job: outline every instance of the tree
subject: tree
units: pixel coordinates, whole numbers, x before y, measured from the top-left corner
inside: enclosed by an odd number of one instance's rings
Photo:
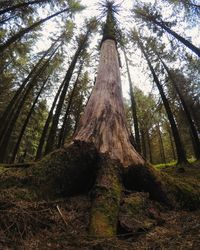
[[[37,27],[47,21],[65,12],[69,12],[72,10],[68,7],[55,13],[49,16],[34,23],[30,26],[26,28],[21,29],[20,31],[8,39],[4,44],[0,45],[0,53],[4,52],[11,44],[17,41],[23,37],[26,34],[30,32]],[[78,10],[82,7],[80,5]]]
[[[45,150],[46,154],[50,152],[54,149],[55,149],[55,138],[59,121],[60,116],[63,105],[65,98],[69,85],[72,75],[78,59],[83,51],[87,45],[88,40],[89,36],[96,25],[94,20],[92,20],[87,26],[87,30],[85,34],[84,35],[82,34],[80,35],[78,43],[78,47],[75,53],[67,71],[65,77],[63,81],[64,84],[56,109],[53,119],[52,123],[48,137]]]
[[[167,32],[178,40],[186,46],[198,56],[200,57],[200,49],[174,31],[169,27],[170,23],[168,22],[164,22],[161,17],[161,15],[157,10],[151,9],[150,5],[145,5],[141,7],[140,6],[135,8],[134,11],[136,19],[137,18],[139,18],[146,22],[155,25],[153,26],[158,26]]]
[[[0,15],[2,15],[8,12],[13,12],[17,10],[17,9],[21,9],[29,6],[30,5],[38,4],[47,2],[47,0],[35,0],[31,1],[22,3],[14,4],[16,5],[9,6],[1,10],[0,11]]]
[[[146,60],[152,74],[154,81],[155,82],[161,96],[169,120],[174,138],[176,146],[176,150],[178,159],[177,164],[186,164],[188,163],[185,151],[184,150],[183,145],[181,141],[179,133],[173,114],[168,101],[164,92],[162,85],[161,85],[159,80],[152,65],[147,53],[146,52],[144,47],[137,33],[138,32],[133,32],[133,40],[136,41],[144,56]]]
[[[25,131],[30,119],[35,107],[42,92],[47,82],[48,82],[49,76],[47,76],[47,77],[44,81],[34,101],[28,114],[24,123],[22,127],[16,143],[14,149],[12,157],[11,162],[15,162],[16,158],[19,148],[23,135],[24,135]]]
[[[121,198],[124,193],[133,191],[148,192],[150,198],[164,203],[170,207],[174,207],[174,201],[179,194],[179,201],[185,195],[187,199],[187,204],[190,199],[190,193],[187,189],[184,193],[179,186],[175,188],[175,192],[168,192],[173,184],[173,178],[170,182],[166,175],[159,174],[153,167],[146,163],[142,156],[135,150],[131,143],[126,121],[122,95],[118,53],[117,48],[118,44],[116,32],[116,15],[118,8],[114,1],[106,1],[102,3],[103,11],[106,15],[106,21],[103,27],[103,37],[100,46],[100,61],[94,88],[79,122],[72,142],[63,148],[55,150],[36,163],[27,168],[22,179],[15,175],[14,183],[18,185],[18,180],[23,180],[23,183],[30,184],[29,189],[34,188],[38,197],[55,198],[78,194],[90,191],[92,202],[89,230],[92,236],[109,237],[116,235],[118,222],[118,216]],[[57,126],[68,86],[75,65],[78,60],[79,53],[77,52],[74,56],[66,76],[66,81],[63,82],[57,93],[58,98],[54,103],[58,102],[55,114],[55,120],[54,124]]]
[[[200,158],[200,140],[199,140],[197,131],[189,110],[184,97],[181,92],[173,76],[173,74],[164,62],[159,56],[160,61],[162,62],[163,66],[167,72],[172,83],[180,99],[185,115],[187,120],[190,127],[192,138],[193,146],[196,159],[199,160]]]
[[[17,120],[24,104],[27,98],[31,92],[37,82],[38,78],[42,75],[47,67],[48,67],[49,63],[61,44],[59,44],[51,53],[49,57],[39,69],[38,68],[37,74],[35,74],[31,80],[29,85],[24,89],[24,92],[22,96],[17,104],[15,108],[16,109],[7,126],[4,132],[1,137],[0,142],[0,152],[1,152],[0,156],[0,160],[3,162],[6,158],[7,154],[6,154],[8,147],[9,141],[10,139]]]
[[[136,149],[140,154],[141,152],[141,144],[140,139],[139,128],[137,114],[137,108],[135,99],[133,89],[131,77],[128,63],[128,59],[125,50],[123,49],[126,65],[129,82],[129,85],[131,101],[131,106],[132,114],[134,123],[135,139],[136,145]]]
[[[80,80],[80,78],[79,80],[82,71],[83,65],[83,60],[80,64],[79,69],[77,75],[77,77],[74,84],[72,92],[71,91],[69,99],[67,105],[67,106],[64,117],[63,122],[61,129],[59,133],[58,139],[58,143],[57,147],[59,148],[64,145],[65,137],[65,136],[67,132],[67,120],[69,116],[70,110],[75,93],[76,89],[77,86]]]

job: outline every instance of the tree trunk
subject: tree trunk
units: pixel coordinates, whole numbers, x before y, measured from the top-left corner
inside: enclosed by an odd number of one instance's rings
[[[160,129],[160,125],[159,124],[155,127],[157,127],[157,130],[159,141],[160,154],[161,158],[161,163],[165,163],[166,165],[166,160],[164,148],[163,141]]]
[[[143,128],[140,128],[141,137],[142,147],[142,154],[145,159],[147,158],[146,142],[145,137],[145,133]]]
[[[154,23],[159,26],[173,36],[187,47],[191,50],[198,56],[200,57],[200,49],[195,46],[190,42],[178,34],[174,31],[172,30],[163,23],[165,22],[160,22],[156,20],[153,20]]]
[[[65,12],[69,10],[69,8],[66,8],[62,10],[55,13],[54,14],[47,17],[35,23],[28,27],[21,30],[17,33],[8,39],[4,44],[0,45],[0,53],[1,53],[5,50],[13,43],[22,38],[23,36],[24,35],[31,31],[38,26],[49,20],[54,17],[58,16],[60,14]]]
[[[26,85],[29,81],[36,73],[38,69],[39,65],[40,66],[44,59],[47,55],[52,49],[55,44],[55,42],[49,49],[45,51],[45,52],[36,64],[32,69],[28,75],[24,80],[21,85],[17,90],[7,107],[2,115],[0,119],[0,125],[1,123],[0,130],[0,138],[2,137],[5,132],[6,128],[8,125],[9,120],[11,120],[19,101],[20,97],[22,94]]]
[[[153,164],[153,159],[151,147],[151,143],[149,133],[149,129],[148,128],[144,131],[146,132],[146,136],[147,140],[148,150],[149,162]]]
[[[131,101],[131,108],[134,125],[135,137],[136,146],[136,150],[140,153],[141,153],[141,144],[139,130],[138,120],[137,113],[137,107],[133,91],[133,89],[131,77],[128,63],[128,59],[124,49],[123,49],[126,65],[128,76],[129,81],[129,85]]]
[[[35,160],[37,160],[41,158],[42,156],[43,149],[46,137],[47,137],[47,135],[50,123],[51,123],[53,115],[53,112],[55,108],[57,102],[61,92],[64,85],[64,81],[60,86],[57,92],[51,107],[50,111],[48,115],[48,117],[45,123],[45,125],[43,129],[42,133],[38,147]]]
[[[0,15],[4,14],[10,11],[16,11],[14,10],[26,7],[30,5],[38,4],[43,2],[47,2],[49,0],[33,0],[35,1],[24,2],[26,3],[21,3],[14,5],[11,6],[4,9],[0,11]]]
[[[78,48],[71,62],[64,79],[63,82],[64,86],[61,93],[56,109],[53,119],[52,123],[48,137],[46,146],[45,150],[45,154],[49,153],[50,152],[54,149],[55,149],[55,139],[60,116],[63,105],[68,88],[72,75],[78,59],[81,53],[85,47],[87,43],[90,32],[90,29],[88,29],[88,30],[84,36],[85,37],[81,37]]]
[[[180,90],[175,80],[174,79],[172,74],[167,66],[159,56],[159,58],[168,74],[173,85],[180,99],[183,109],[184,112],[190,128],[192,138],[192,142],[195,156],[198,161],[200,158],[200,142],[197,131],[196,129],[192,118],[188,107],[186,103],[185,99]]]
[[[155,72],[148,56],[146,52],[145,51],[143,44],[138,40],[138,44],[147,61],[148,65],[153,76],[153,78],[155,82],[160,94],[166,111],[171,127],[175,143],[176,147],[177,154],[178,160],[177,164],[186,164],[188,163],[185,151],[184,150],[180,137],[179,132],[170,107],[162,86],[160,83],[158,78]]]
[[[126,125],[121,88],[121,82],[119,68],[118,55],[115,42],[114,40],[107,39],[102,44],[101,51],[101,55],[98,72],[95,85],[91,96],[85,109],[84,115],[82,116],[74,139],[80,141],[93,142],[101,153],[109,153],[111,159],[115,159],[120,160],[122,164],[126,166],[132,163],[136,165],[140,164],[144,164],[144,160],[142,158],[136,151],[131,144],[129,140],[129,134]]]
[[[82,66],[84,65],[81,65],[79,69],[79,72],[78,72],[76,80],[74,84],[73,89],[70,95],[69,100],[67,104],[67,109],[66,109],[64,118],[63,122],[59,135],[58,139],[58,143],[57,148],[58,148],[64,145],[65,137],[67,130],[66,132],[67,128],[67,121],[70,111],[71,106],[74,96],[76,89],[77,86],[79,82],[79,78],[82,70]]]
[[[23,125],[19,135],[15,146],[14,149],[12,157],[11,162],[15,162],[16,156],[17,156],[17,152],[18,152],[21,141],[27,126],[32,114],[39,98],[49,78],[49,76],[48,76],[42,85],[33,103],[29,112]]]
[[[3,162],[6,158],[7,154],[6,154],[9,142],[15,125],[20,113],[27,98],[34,86],[37,81],[38,78],[43,74],[49,63],[52,57],[53,57],[60,45],[52,52],[52,53],[48,59],[44,64],[38,71],[32,79],[31,82],[24,91],[24,95],[20,101],[12,118],[9,122],[8,126],[6,130],[1,138],[0,145],[0,162]]]

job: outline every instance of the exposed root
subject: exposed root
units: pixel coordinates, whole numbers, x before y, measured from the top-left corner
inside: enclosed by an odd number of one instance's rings
[[[90,233],[91,235],[103,237],[104,236],[112,236],[116,235],[117,231],[118,214],[119,210],[120,203],[122,190],[122,184],[120,174],[120,166],[119,162],[110,159],[107,155],[103,155],[99,163],[99,173],[96,182],[95,186],[92,191],[92,206],[90,224]]]
[[[187,177],[191,168],[186,172],[179,174],[174,172],[174,176],[159,172],[149,165],[145,165],[131,166],[125,169],[117,160],[111,160],[108,155],[98,153],[96,149],[92,144],[76,141],[67,148],[56,151],[52,153],[36,164],[27,168],[11,167],[13,168],[0,167],[0,208],[5,219],[2,219],[0,224],[1,230],[0,236],[12,240],[12,235],[23,240],[28,235],[29,230],[34,234],[34,228],[44,230],[51,228],[51,219],[47,216],[48,225],[43,225],[32,212],[31,205],[28,209],[21,207],[20,202],[23,204],[31,204],[34,200],[35,207],[41,200],[53,200],[71,195],[90,192],[92,202],[90,216],[90,221],[87,228],[91,234],[87,238],[97,240],[97,246],[103,243],[98,239],[110,239],[121,233],[132,237],[136,237],[142,233],[146,233],[163,221],[156,206],[152,205],[155,201],[177,209],[198,209],[200,206],[200,188],[199,181]],[[66,231],[67,225],[59,215],[59,219]],[[123,187],[131,191],[127,196],[127,192]],[[49,214],[51,210],[43,208]],[[12,213],[17,214],[13,220]],[[45,223],[46,219],[40,220]],[[196,168],[196,172],[200,170]]]

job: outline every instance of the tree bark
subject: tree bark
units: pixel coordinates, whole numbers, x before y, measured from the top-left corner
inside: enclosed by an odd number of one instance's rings
[[[74,140],[86,141],[87,142],[93,142],[101,153],[108,153],[112,159],[120,160],[123,165],[126,166],[132,163],[136,165],[140,164],[144,164],[144,160],[142,158],[136,151],[131,144],[129,140],[129,134],[126,125],[121,86],[121,81],[120,77],[118,55],[115,42],[114,40],[107,39],[102,44],[100,62],[95,85],[83,115],[80,120]]]

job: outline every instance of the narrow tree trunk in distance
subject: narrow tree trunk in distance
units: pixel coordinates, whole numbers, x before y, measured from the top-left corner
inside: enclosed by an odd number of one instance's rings
[[[161,163],[165,163],[166,165],[166,160],[164,148],[163,141],[161,133],[159,123],[157,126],[157,131],[159,139],[159,143],[160,147],[159,145],[160,150],[161,162]]]
[[[123,49],[126,65],[128,76],[129,81],[129,85],[131,101],[131,108],[132,114],[134,125],[135,137],[136,145],[136,149],[140,154],[141,152],[141,144],[139,130],[138,120],[137,113],[137,107],[133,91],[133,89],[131,77],[128,63],[128,59],[124,49]]]
[[[35,23],[28,27],[21,30],[17,33],[8,39],[4,44],[0,45],[0,53],[1,53],[5,50],[13,43],[17,41],[23,37],[23,35],[24,35],[31,31],[38,26],[49,20],[54,17],[69,10],[69,8],[64,8],[66,9],[57,12],[52,15],[49,16]]]
[[[5,133],[6,128],[8,125],[8,121],[11,120],[19,101],[20,97],[22,94],[26,85],[29,81],[34,75],[37,71],[39,66],[40,66],[44,59],[53,47],[56,44],[54,43],[49,49],[45,51],[45,52],[36,64],[29,73],[20,86],[17,90],[7,107],[2,115],[0,119],[0,138],[3,136],[2,133]]]
[[[60,45],[52,52],[52,53],[44,64],[38,71],[34,76],[31,81],[31,82],[24,91],[24,95],[20,101],[13,116],[8,125],[5,132],[1,138],[0,143],[0,162],[3,162],[5,158],[6,160],[7,155],[8,154],[6,154],[10,139],[15,125],[20,113],[27,98],[33,88],[37,82],[37,79],[43,74],[45,70],[48,66],[51,59],[53,57]]]
[[[151,147],[151,143],[149,133],[148,127],[145,132],[146,132],[146,135],[148,148],[149,162],[153,164],[153,160]]]
[[[14,5],[13,5],[2,10],[0,10],[0,15],[4,14],[11,11],[15,11],[17,9],[23,8],[28,6],[31,5],[38,4],[44,2],[48,2],[48,0],[35,0],[33,1],[32,1],[21,3]]]
[[[174,31],[172,30],[163,23],[165,22],[161,22],[154,20],[152,21],[159,26],[173,36],[187,47],[192,51],[198,56],[200,57],[200,49],[195,46],[190,42],[178,34]]]
[[[171,130],[170,126],[169,128],[168,126],[167,130],[169,137],[171,147],[173,159],[174,161],[176,158],[176,154],[174,146],[173,136]]]
[[[60,95],[61,92],[64,85],[64,81],[60,86],[57,92],[51,107],[49,114],[44,127],[42,133],[38,147],[35,160],[37,160],[41,158],[42,156],[43,149],[46,137],[47,137],[47,135],[50,123],[51,123],[53,115],[53,112],[56,106],[56,104]]]
[[[170,107],[162,86],[160,83],[158,78],[155,72],[147,54],[145,51],[145,50],[142,43],[138,40],[137,41],[139,46],[146,59],[154,80],[161,96],[166,112],[170,123],[174,139],[176,147],[177,154],[178,160],[178,164],[185,163],[183,164],[188,163],[185,151],[184,150],[180,137],[179,132]]]
[[[0,21],[0,26],[3,25],[3,24],[17,16],[18,15],[14,15],[12,16],[8,17],[10,18],[6,18]]]
[[[63,105],[68,88],[72,75],[78,59],[81,53],[85,47],[88,40],[88,37],[90,33],[90,29],[88,29],[88,30],[84,36],[81,40],[78,47],[77,51],[76,51],[72,60],[70,64],[64,79],[63,82],[64,82],[64,86],[61,93],[56,109],[53,119],[52,123],[48,137],[46,146],[45,150],[45,154],[50,153],[55,147],[55,139],[60,116]]]
[[[192,138],[192,142],[195,156],[198,161],[200,158],[200,142],[197,131],[189,110],[186,101],[185,103],[185,99],[180,90],[175,80],[174,79],[173,75],[171,74],[170,70],[160,57],[159,58],[168,74],[173,85],[180,99],[182,107],[189,125],[191,133]]]
[[[15,162],[16,156],[17,156],[17,152],[18,152],[21,141],[24,134],[27,126],[31,117],[32,114],[39,98],[49,78],[49,76],[48,76],[42,85],[39,92],[38,93],[33,103],[29,112],[23,125],[19,135],[15,146],[14,149],[12,157],[11,162]]]
[[[84,113],[80,120],[74,140],[77,140],[89,142],[93,142],[101,153],[108,153],[112,159],[119,159],[123,165],[126,166],[132,163],[136,165],[140,164],[144,164],[144,160],[142,158],[135,150],[131,144],[129,138],[129,134],[126,125],[121,86],[121,82],[119,68],[118,55],[115,42],[114,40],[107,39],[102,44],[100,62],[95,85],[93,89],[92,94],[85,109]]]
[[[147,156],[146,143],[144,129],[142,128],[140,128],[141,139],[142,147],[142,154],[145,159],[147,158]]]
[[[67,106],[67,107],[64,118],[63,122],[58,138],[58,144],[57,146],[58,148],[64,145],[65,137],[67,130],[66,132],[67,128],[67,119],[69,115],[71,106],[74,96],[76,89],[77,86],[79,82],[79,78],[82,70],[82,66],[84,65],[80,65],[79,71],[77,75],[77,77],[74,84],[72,92],[71,92]]]

